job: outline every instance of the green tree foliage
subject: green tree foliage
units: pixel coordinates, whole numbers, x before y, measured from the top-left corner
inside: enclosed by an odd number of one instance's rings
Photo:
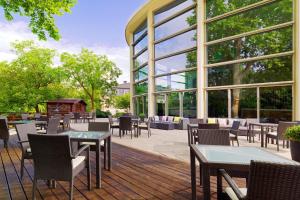
[[[116,96],[115,99],[115,104],[116,108],[121,109],[126,109],[128,111],[130,107],[130,94],[128,93],[120,96]]]
[[[63,79],[61,70],[53,67],[53,59],[55,55],[55,51],[53,50],[36,46],[32,41],[25,41],[21,42],[17,42],[12,44],[14,50],[18,57],[10,63],[4,63],[0,64],[0,86],[1,84],[0,107],[1,111],[29,111],[34,109],[39,113],[39,105],[50,99],[62,97],[63,94],[66,94],[66,88],[60,84],[62,79]]]
[[[0,0],[0,6],[3,7],[5,18],[10,21],[13,20],[13,15],[16,14],[23,16],[29,17],[30,21],[29,26],[34,34],[38,35],[39,39],[46,40],[47,34],[53,39],[58,40],[60,37],[58,29],[55,24],[54,15],[60,16],[71,11],[70,9],[76,4],[77,0],[34,0]]]
[[[76,54],[64,53],[61,55],[62,69],[67,74],[68,80],[72,81],[76,88],[82,89],[85,94],[89,99],[91,104],[91,109],[95,111],[95,104],[98,103],[97,106],[106,105],[112,102],[112,97],[115,93],[115,88],[117,85],[117,79],[121,73],[120,69],[116,67],[116,65],[105,56],[101,56],[97,55],[93,52],[83,48],[80,54]]]

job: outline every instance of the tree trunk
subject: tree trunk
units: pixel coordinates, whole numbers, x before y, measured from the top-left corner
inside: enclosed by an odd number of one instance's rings
[[[39,110],[39,108],[38,103],[35,107],[36,114],[37,113],[41,112]]]
[[[232,92],[232,101],[233,99],[232,106],[232,117],[234,118],[238,118],[239,116],[240,95],[240,89],[233,89]],[[241,83],[241,77],[242,79],[241,73],[240,64],[234,64],[233,69],[233,84],[236,85],[242,84]],[[241,57],[240,55],[242,43],[241,39],[238,39],[236,42],[236,52],[237,58],[235,59],[240,59]]]

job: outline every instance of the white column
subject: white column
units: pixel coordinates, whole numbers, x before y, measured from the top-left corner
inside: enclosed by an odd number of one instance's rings
[[[231,92],[232,92],[231,89],[228,89],[227,93],[229,94],[227,94],[228,96],[227,100],[228,98],[227,102],[228,100],[228,118],[232,118],[231,110],[232,108],[232,99],[231,95],[232,97]]]
[[[294,47],[295,51],[294,60],[294,82],[295,80],[294,89],[294,120],[300,120],[300,62],[299,64],[300,60],[300,4],[299,0],[294,0],[294,8],[295,6],[294,13],[294,18],[295,24],[294,31],[295,29],[294,40]]]
[[[205,44],[206,39],[205,22],[204,24],[205,18],[205,0],[198,0],[197,9],[197,48],[198,46],[197,55],[197,117],[200,118],[207,118],[206,93],[204,89],[206,85],[206,71],[204,67],[204,66],[206,62],[206,48],[204,42]]]
[[[155,94],[154,96],[155,88],[155,82],[154,77],[155,73],[154,64],[154,32],[153,23],[154,25],[153,14],[151,10],[148,14],[147,20],[148,28],[148,50],[149,54],[148,67],[149,68],[148,75],[148,115],[150,116],[154,116],[155,114]]]

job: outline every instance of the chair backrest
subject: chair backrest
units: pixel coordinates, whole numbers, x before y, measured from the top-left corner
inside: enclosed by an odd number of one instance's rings
[[[59,127],[60,123],[60,119],[58,118],[50,118],[48,122],[47,129],[47,134],[57,134],[58,132]]]
[[[212,124],[203,123],[199,123],[198,125],[198,129],[219,129],[219,124],[218,123]]]
[[[120,116],[119,123],[119,129],[123,131],[131,131],[132,129],[132,121],[131,117],[122,116],[121,118]]]
[[[193,136],[195,136],[194,141],[199,144],[208,145],[223,145],[230,146],[230,141],[229,130],[215,129],[198,129],[197,134]]]
[[[8,120],[6,116],[0,116],[0,119],[4,119],[7,125],[8,121]],[[8,125],[7,126],[8,128]]]
[[[295,122],[286,122],[280,121],[278,125],[277,132],[278,135],[280,139],[283,139],[284,137],[284,135],[287,129],[293,126],[297,125],[297,123]]]
[[[88,131],[108,131],[110,130],[110,126],[109,122],[89,122],[88,127]]]
[[[30,115],[26,113],[22,113],[24,114],[21,114],[21,119],[24,120],[28,120],[29,116]]]
[[[72,157],[69,136],[65,135],[46,135],[32,134],[28,134],[28,137],[31,149],[33,159],[34,163],[34,170],[37,178],[44,179],[49,179],[64,180],[64,178],[70,178],[72,171]]]
[[[108,118],[110,125],[114,124],[113,123],[113,119],[111,115],[109,115]]]
[[[18,136],[19,141],[28,141],[28,134],[37,134],[36,127],[34,123],[29,123],[27,124],[20,124],[16,125],[17,136]],[[28,142],[24,143],[21,143],[21,148],[22,146],[23,151],[25,151],[30,147]]]
[[[35,120],[40,119],[41,115],[40,113],[35,113],[34,118],[37,119]]]
[[[74,114],[74,119],[80,119],[81,115],[80,113],[76,112]]]
[[[70,123],[71,117],[73,117],[69,114],[65,114],[64,117],[63,121],[64,125],[69,125]]]
[[[240,121],[233,121],[232,125],[231,130],[239,130],[240,125]]]
[[[57,118],[61,119],[62,117],[62,115],[60,114],[53,114],[55,115],[52,117]]]
[[[6,120],[4,119],[0,119],[0,139],[3,139],[8,140],[9,138],[9,131]]]
[[[300,165],[291,165],[275,163],[270,163],[255,161],[251,161],[247,194],[247,200],[261,200],[272,199],[281,200],[294,199],[292,200],[300,199]]]

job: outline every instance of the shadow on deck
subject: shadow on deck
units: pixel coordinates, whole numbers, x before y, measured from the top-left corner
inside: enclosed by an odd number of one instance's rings
[[[112,144],[112,171],[102,170],[102,189],[95,189],[95,154],[91,153],[92,177],[93,191],[87,191],[86,181],[86,177],[84,173],[79,174],[75,179],[74,190],[74,199],[119,199],[123,200],[130,199],[177,199],[191,199],[190,172],[189,165],[186,163],[151,154],[116,144]],[[20,179],[20,162],[21,152],[16,142],[16,138],[14,135],[10,141],[8,150],[4,149],[2,142],[0,145],[0,199],[10,200],[9,199],[17,200],[32,199],[31,194],[32,188],[33,168],[32,161],[25,160],[25,172],[23,180]],[[44,181],[39,181],[38,186],[38,190],[36,199],[68,199],[68,183],[62,182],[58,182],[56,189],[49,189]],[[216,182],[214,178],[212,181],[212,199],[216,199]],[[202,190],[198,185],[197,190],[198,199],[202,199]],[[200,183],[198,178],[197,183]]]

